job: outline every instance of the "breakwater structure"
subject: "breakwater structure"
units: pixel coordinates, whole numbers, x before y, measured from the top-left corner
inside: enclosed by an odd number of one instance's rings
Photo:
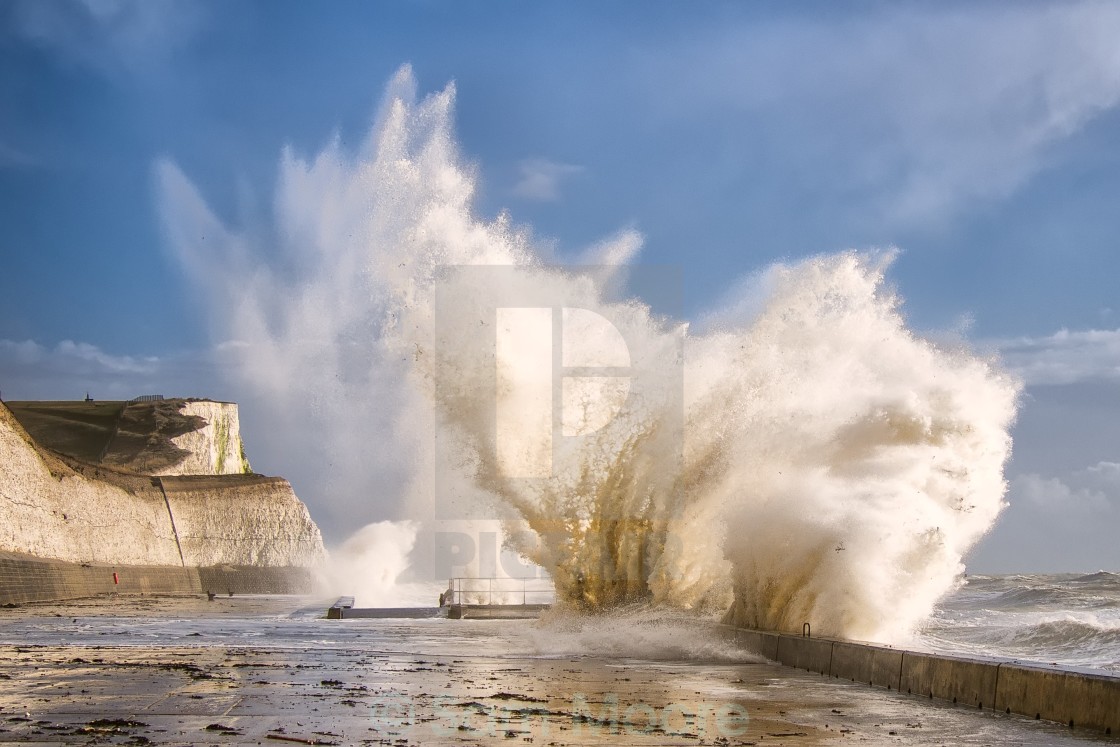
[[[457,577],[449,580],[447,589],[439,595],[439,607],[379,608],[359,608],[354,606],[355,598],[350,596],[341,597],[326,610],[326,619],[383,618],[425,618],[436,617],[452,619],[535,619],[551,607],[555,597],[555,588],[551,580],[503,577]]]
[[[244,453],[235,403],[154,398],[129,402],[13,402],[0,404],[0,604],[85,597],[109,593],[298,593],[312,590],[313,569],[326,555],[319,530],[286,479],[253,474]]]
[[[542,581],[538,579],[510,578],[460,578],[449,579],[448,588],[441,597],[441,606],[447,607],[447,616],[451,619],[518,619],[539,617],[542,612],[550,608],[555,598],[555,589],[551,581]]]
[[[964,707],[991,710],[1062,723],[1069,727],[1108,736],[1120,735],[1120,677],[1097,671],[1005,659],[957,656],[906,650],[874,644],[810,636],[811,628],[801,635],[747,629],[725,626],[729,636],[744,648],[779,663],[825,676],[884,688],[915,697],[948,701]]]

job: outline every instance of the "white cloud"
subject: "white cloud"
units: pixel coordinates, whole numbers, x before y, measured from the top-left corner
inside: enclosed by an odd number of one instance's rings
[[[1011,482],[1010,491],[1010,499],[1013,503],[1017,500],[1024,500],[1045,511],[1066,512],[1077,514],[1109,512],[1113,509],[1114,491],[1111,497],[1104,491],[1084,484],[1078,486],[1077,482],[1085,482],[1085,472],[1076,473],[1065,480],[1057,478],[1047,478],[1034,473],[1020,475]]]
[[[523,159],[519,164],[520,179],[512,189],[514,195],[523,199],[546,202],[560,199],[560,183],[569,177],[584,171],[582,166],[557,162],[542,158]]]
[[[106,353],[95,346],[87,343],[78,343],[68,340],[59,343],[54,350],[53,354],[68,363],[78,361],[86,363],[93,367],[112,373],[151,373],[158,367],[159,359],[155,357],[118,356]]]
[[[96,346],[87,343],[64,340],[51,349],[30,340],[20,342],[9,340],[0,340],[0,363],[7,365],[43,365],[55,367],[59,370],[99,370],[109,373],[151,373],[159,366],[159,359],[155,357],[118,356],[106,353]]]
[[[32,340],[17,341],[2,339],[0,343],[0,391],[4,398],[21,400],[82,398],[88,392],[97,399],[129,399],[140,394],[163,393],[169,396],[212,396],[219,393],[210,390],[220,361],[216,352],[186,352],[168,356],[126,355],[114,354],[88,343],[65,340],[51,347]]]
[[[1011,479],[1007,498],[1010,504],[991,534],[984,540],[970,560],[970,567],[979,572],[1017,573],[1032,572],[1089,572],[1100,569],[1115,569],[1120,561],[1114,534],[1120,515],[1120,463],[1102,461],[1095,465],[1054,476],[1037,473],[1020,474]]]
[[[1104,486],[1120,489],[1120,463],[1103,461],[1086,469],[1086,473],[1089,477]]]
[[[6,366],[13,365],[27,366],[32,365],[41,359],[45,352],[43,347],[30,340],[19,342],[8,340],[0,340],[0,362]]]
[[[218,343],[215,349],[217,352],[222,353],[229,351],[239,351],[247,348],[251,348],[251,343],[243,340],[232,339]]]
[[[702,117],[720,128],[739,121],[749,135],[785,164],[791,179],[842,194],[859,195],[879,206],[878,220],[902,226],[943,220],[979,201],[1003,199],[1047,167],[1054,145],[1082,128],[1097,115],[1120,104],[1120,4],[1087,0],[1082,2],[1038,3],[877,5],[868,13],[841,21],[812,19],[802,14],[782,21],[732,25],[701,41],[691,36],[680,48],[653,50],[644,61],[643,81],[662,103],[656,117],[670,121]]]
[[[1063,329],[1049,336],[1034,338],[1029,337],[995,341],[994,345],[1000,352],[1005,365],[1029,385],[1066,385],[1089,380],[1120,381],[1120,329],[1072,331]]]
[[[56,52],[67,59],[109,74],[124,69],[135,74],[144,74],[192,36],[201,24],[202,15],[200,5],[169,0],[60,0],[56,2],[37,0],[16,0],[13,6],[15,26],[21,35],[32,42]]]

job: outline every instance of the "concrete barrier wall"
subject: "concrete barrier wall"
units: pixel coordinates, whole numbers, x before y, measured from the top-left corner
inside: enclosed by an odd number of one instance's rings
[[[776,660],[785,665],[826,675],[830,674],[833,642],[829,640],[781,635],[778,640]]]
[[[1063,671],[1041,666],[1004,663],[999,666],[999,680],[995,703],[996,709],[1064,723],[1075,728],[1081,727],[1103,729],[1109,734],[1120,734],[1120,677],[1109,677],[1087,672]]]
[[[845,678],[853,681],[895,690],[899,690],[903,661],[903,652],[898,650],[866,646],[858,644],[836,641],[833,645],[832,662],[830,673],[834,678]]]
[[[180,566],[149,566],[74,564],[5,553],[0,555],[0,604],[17,604],[36,601],[64,600],[115,593],[136,594],[159,593],[201,593],[197,571]]]
[[[900,689],[911,694],[922,695],[980,708],[995,708],[996,690],[999,663],[938,655],[906,652],[903,657]]]
[[[311,569],[294,567],[267,568],[223,567],[203,568],[175,566],[147,566],[68,563],[12,553],[0,553],[0,604],[17,604],[42,601],[56,601],[112,594],[199,594],[207,590],[224,594],[232,591],[236,594],[258,593],[263,594],[308,593],[314,588]]]
[[[771,661],[778,661],[778,652],[777,654],[779,634],[759,631],[735,628],[733,638],[741,646],[762,656]]]
[[[801,669],[895,690],[919,697],[935,698],[974,708],[989,709],[1057,722],[1107,735],[1120,735],[1120,677],[1089,671],[1059,668],[1008,661],[907,651],[869,644],[732,628],[731,635],[739,645],[770,660]]]
[[[311,569],[295,567],[253,567],[220,566],[196,568],[202,589],[219,594],[225,594],[231,592],[235,594],[309,594],[314,590],[314,578]]]

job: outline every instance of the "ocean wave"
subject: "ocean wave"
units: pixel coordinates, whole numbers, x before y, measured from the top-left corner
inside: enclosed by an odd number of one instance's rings
[[[1073,581],[1080,582],[1091,582],[1095,583],[1099,582],[1113,584],[1120,589],[1120,573],[1101,570],[1094,573],[1078,577]]]
[[[1085,649],[1089,647],[1100,650],[1120,650],[1120,621],[1103,621],[1091,618],[1070,618],[1041,622],[1014,631],[1013,640],[1025,646],[1040,649],[1054,649],[1058,650],[1072,648]]]
[[[985,610],[1028,611],[1045,609],[1070,610],[1120,608],[1120,574],[1101,571],[1097,573],[1077,576],[1072,574],[1052,575],[1022,575],[999,577],[970,577],[963,588],[942,603],[943,608],[962,610],[966,609]]]
[[[970,576],[965,585],[940,603],[937,610],[918,634],[916,645],[947,653],[969,653],[1120,671],[1120,574],[1104,571],[1090,574],[1020,574],[1012,576]]]

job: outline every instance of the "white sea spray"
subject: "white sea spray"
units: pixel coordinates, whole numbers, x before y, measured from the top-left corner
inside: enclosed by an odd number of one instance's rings
[[[237,375],[291,420],[276,419],[276,438],[291,438],[293,455],[321,460],[330,498],[319,510],[361,516],[364,501],[401,520],[428,520],[436,480],[506,523],[506,543],[550,572],[561,604],[580,611],[635,604],[726,616],[732,623],[794,631],[808,621],[816,633],[884,641],[906,636],[959,581],[964,556],[1001,512],[1018,384],[985,358],[923,339],[909,330],[884,277],[895,253],[850,251],[772,266],[748,298],[728,301],[740,313],[712,314],[706,332],[691,332],[683,320],[658,317],[644,301],[611,293],[639,251],[640,238],[628,231],[595,247],[597,277],[550,266],[548,252],[506,215],[486,222],[473,214],[475,176],[459,156],[452,132],[453,86],[419,100],[408,68],[391,82],[381,113],[365,145],[353,155],[334,142],[310,162],[285,152],[277,188],[275,245],[223,225],[173,163],[158,165],[168,237],[177,254],[210,295],[217,339],[238,341]],[[494,438],[494,407],[515,411],[524,392],[506,383],[534,377],[549,362],[505,347],[497,357],[484,355],[468,339],[440,337],[433,296],[452,266],[513,267],[529,289],[591,314],[564,318],[591,358],[611,359],[613,340],[596,332],[595,317],[608,318],[626,343],[629,366],[648,372],[670,359],[681,374],[657,379],[643,398],[606,388],[581,390],[584,438],[552,446],[532,419],[508,421],[505,434],[518,448],[500,452]],[[535,482],[509,479],[517,458],[535,459],[550,448],[552,478]],[[450,300],[464,317],[487,320],[478,297],[465,293]],[[439,456],[430,443],[434,429],[457,445],[454,460]]]

